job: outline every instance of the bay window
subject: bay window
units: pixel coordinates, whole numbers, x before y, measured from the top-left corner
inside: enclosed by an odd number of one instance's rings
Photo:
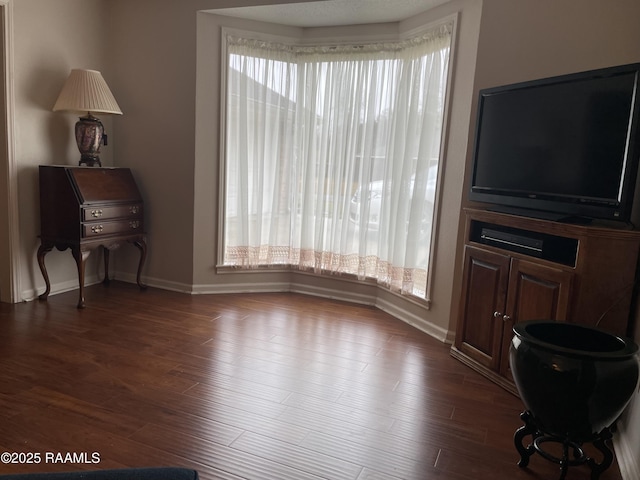
[[[426,294],[442,137],[452,26],[443,25],[402,41],[352,45],[299,45],[227,34],[224,130],[224,241],[222,265],[239,268],[282,267],[375,280],[391,290],[423,298]]]

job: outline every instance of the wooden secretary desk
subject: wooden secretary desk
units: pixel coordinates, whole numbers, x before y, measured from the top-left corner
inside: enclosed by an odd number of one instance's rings
[[[37,253],[38,262],[46,284],[46,291],[38,298],[46,300],[50,292],[50,282],[44,261],[44,256],[55,247],[61,251],[70,249],[77,265],[79,281],[79,295],[78,308],[85,308],[84,296],[85,266],[87,258],[94,249],[101,247],[104,253],[104,283],[108,284],[109,251],[118,247],[123,243],[131,243],[139,249],[140,255],[137,273],[137,283],[140,288],[147,288],[141,282],[140,277],[147,250],[144,233],[143,201],[132,174],[128,168],[113,168],[74,166],[39,166],[40,193],[41,243]]]

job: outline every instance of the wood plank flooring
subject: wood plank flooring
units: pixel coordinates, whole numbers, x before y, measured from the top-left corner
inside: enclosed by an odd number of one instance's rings
[[[512,436],[520,424],[521,402],[449,356],[449,347],[374,308],[293,294],[185,295],[151,288],[141,293],[135,285],[113,282],[109,287],[93,286],[86,289],[87,309],[76,310],[77,291],[49,297],[49,301],[0,306],[0,452],[15,452],[33,463],[0,463],[0,473],[67,471],[150,466],[184,466],[197,469],[202,479],[253,480],[392,480],[396,479],[477,480],[543,480],[559,478],[559,466],[534,455],[528,469],[519,469]],[[571,467],[566,480],[589,479],[589,468]],[[600,479],[620,480],[619,470],[615,464]]]

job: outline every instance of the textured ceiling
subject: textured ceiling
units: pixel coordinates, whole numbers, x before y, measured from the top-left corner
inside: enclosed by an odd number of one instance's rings
[[[213,10],[214,13],[300,27],[310,27],[363,24],[393,22],[403,20],[447,2],[449,0],[325,0],[300,3],[232,8]]]

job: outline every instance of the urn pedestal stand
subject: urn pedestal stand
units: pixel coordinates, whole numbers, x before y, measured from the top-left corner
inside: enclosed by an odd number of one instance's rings
[[[598,480],[601,474],[613,464],[614,455],[609,445],[612,435],[613,426],[604,429],[588,443],[592,443],[597,450],[601,452],[603,457],[600,462],[586,454],[581,443],[573,441],[569,438],[564,438],[542,432],[537,425],[533,416],[529,411],[525,411],[519,416],[525,424],[514,433],[514,444],[521,457],[518,466],[524,468],[528,466],[530,457],[536,453],[540,454],[544,458],[559,465],[561,471],[559,480],[564,480],[569,467],[587,464],[591,470],[590,480]],[[559,443],[562,447],[562,457],[554,455],[543,448],[544,443]],[[533,440],[525,448],[524,441],[529,434]]]

